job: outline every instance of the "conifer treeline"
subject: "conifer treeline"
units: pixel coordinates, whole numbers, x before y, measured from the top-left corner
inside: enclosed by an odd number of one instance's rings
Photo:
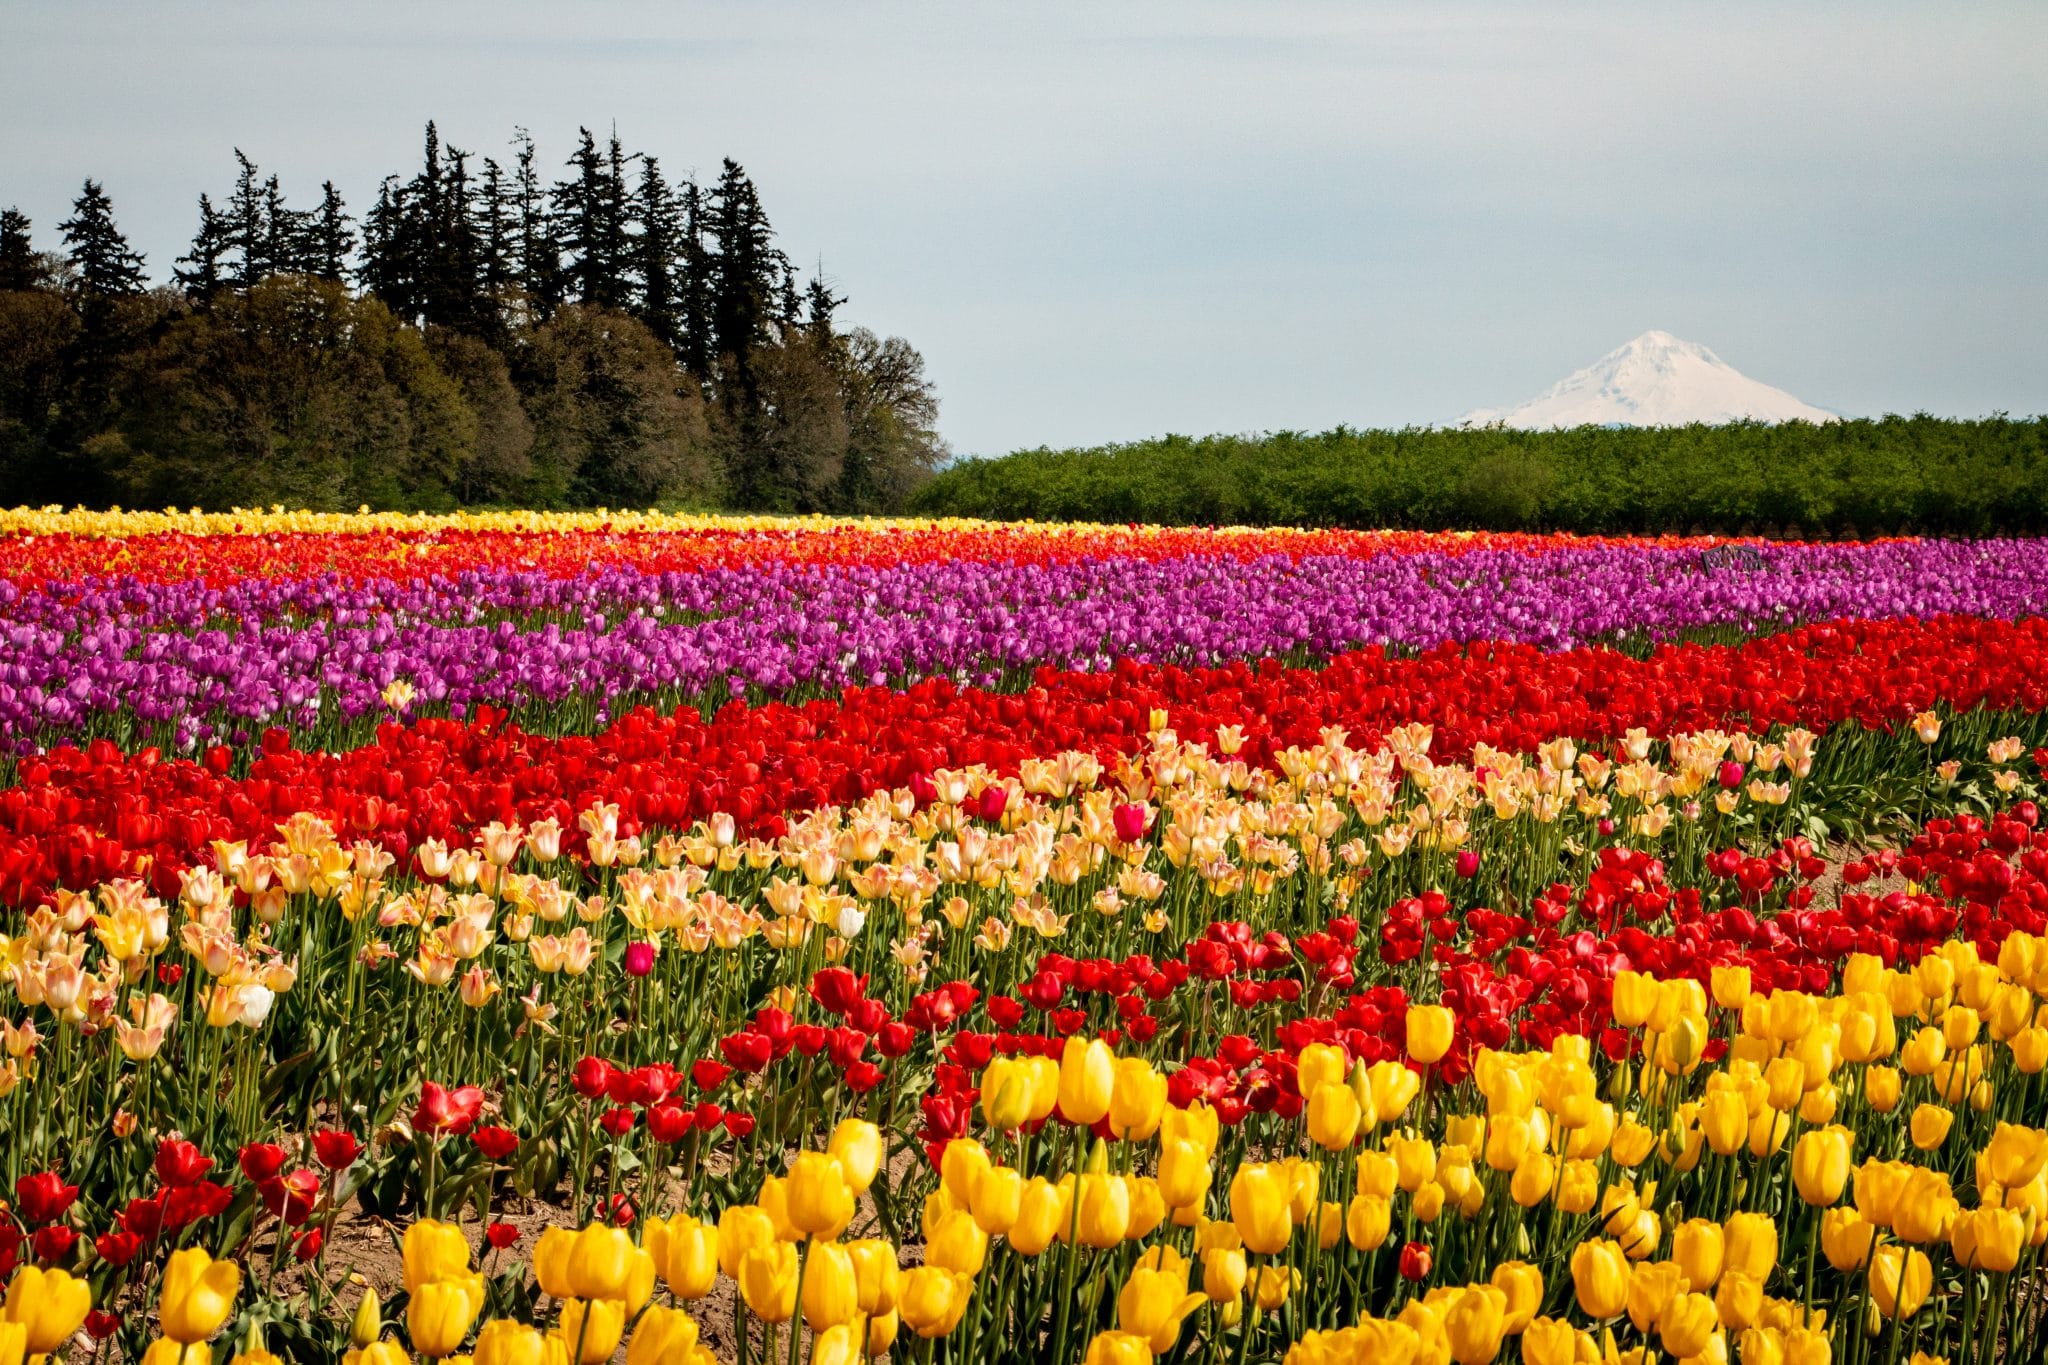
[[[445,506],[486,503],[558,506],[692,505],[787,511],[896,509],[944,458],[934,393],[913,347],[836,321],[842,299],[820,273],[804,280],[778,245],[754,184],[732,159],[709,186],[668,176],[655,158],[582,130],[573,156],[553,170],[521,129],[503,161],[445,144],[430,122],[418,171],[385,179],[358,219],[330,180],[305,208],[238,149],[232,189],[199,196],[197,233],[166,284],[153,287],[100,185],[90,179],[57,231],[63,249],[39,253],[23,214],[0,213],[0,473],[10,501],[145,505]]]

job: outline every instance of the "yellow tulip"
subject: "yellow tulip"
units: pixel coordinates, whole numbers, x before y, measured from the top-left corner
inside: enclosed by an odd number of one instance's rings
[[[1128,1176],[1123,1178],[1128,1193],[1130,1212],[1125,1235],[1127,1240],[1138,1241],[1146,1237],[1165,1220],[1169,1212],[1157,1183],[1152,1177]]]
[[[1846,1127],[1832,1126],[1803,1133],[1794,1146],[1792,1157],[1792,1172],[1795,1185],[1802,1200],[1813,1206],[1830,1206],[1840,1199],[1850,1174],[1853,1136]]]
[[[1122,1177],[1092,1173],[1084,1173],[1077,1181],[1074,1197],[1078,1204],[1072,1228],[1060,1228],[1063,1237],[1071,1231],[1083,1245],[1100,1250],[1115,1246],[1124,1239],[1131,1221],[1130,1189]]]
[[[570,1365],[599,1365],[612,1359],[623,1335],[627,1312],[624,1301],[615,1299],[586,1300],[571,1298],[563,1302],[561,1315],[554,1334],[567,1352]]]
[[[1385,1060],[1368,1066],[1366,1074],[1372,1097],[1372,1109],[1378,1122],[1390,1123],[1399,1118],[1420,1091],[1420,1077],[1410,1067],[1399,1061]]]
[[[1864,1097],[1873,1109],[1881,1113],[1890,1113],[1898,1105],[1902,1090],[1902,1075],[1895,1067],[1870,1067],[1864,1074]]]
[[[1932,1288],[1932,1268],[1928,1257],[1916,1248],[1885,1246],[1874,1252],[1868,1274],[1869,1293],[1881,1316],[1886,1319],[1912,1317]]]
[[[777,1241],[775,1225],[769,1214],[755,1205],[729,1205],[721,1212],[717,1230],[716,1248],[720,1268],[727,1278],[738,1281],[739,1267],[747,1252]],[[542,1272],[542,1252],[547,1239],[545,1234],[535,1253],[536,1273]],[[558,1295],[542,1278],[542,1288],[556,1297],[566,1297],[566,1291]]]
[[[815,1336],[811,1348],[810,1365],[861,1365],[863,1354],[863,1341],[865,1334],[854,1321],[835,1325]],[[628,1365],[635,1365],[629,1357]]]
[[[1326,1150],[1337,1151],[1348,1149],[1356,1139],[1360,1124],[1361,1112],[1357,1098],[1349,1086],[1341,1083],[1327,1083],[1317,1087],[1310,1096],[1306,1116],[1308,1133],[1312,1141]]]
[[[1395,1163],[1399,1188],[1412,1195],[1434,1179],[1437,1163],[1437,1151],[1426,1138],[1395,1136],[1386,1140],[1386,1150]]]
[[[1639,1331],[1647,1333],[1660,1321],[1666,1310],[1683,1292],[1685,1283],[1684,1271],[1673,1261],[1650,1262],[1643,1260],[1632,1267],[1627,1297],[1626,1310],[1631,1321]]]
[[[852,1257],[846,1248],[834,1242],[814,1241],[806,1252],[801,1274],[801,1307],[804,1323],[814,1333],[852,1322],[860,1313],[858,1280]]]
[[[1233,1176],[1229,1190],[1229,1201],[1232,1220],[1247,1250],[1259,1255],[1272,1255],[1286,1249],[1292,1233],[1291,1182],[1278,1165],[1246,1162]]]
[[[537,1328],[508,1319],[493,1319],[480,1329],[472,1354],[473,1365],[559,1365],[567,1356],[556,1356],[551,1363],[550,1339]],[[632,1365],[644,1365],[643,1361]]]
[[[2048,1029],[2037,1025],[2024,1028],[2012,1036],[2009,1045],[2016,1067],[2022,1074],[2035,1075],[2048,1068]]]
[[[893,1310],[867,1319],[866,1356],[871,1361],[890,1351],[898,1332],[899,1315]],[[715,1360],[693,1362],[693,1365],[718,1365]]]
[[[30,1265],[16,1271],[6,1293],[5,1306],[0,1318],[24,1329],[24,1352],[30,1356],[41,1356],[58,1350],[79,1330],[92,1306],[89,1285],[62,1270],[46,1270]],[[219,1327],[217,1322],[204,1335],[208,1336]]]
[[[1194,1141],[1186,1138],[1167,1138],[1162,1141],[1158,1163],[1157,1179],[1162,1199],[1169,1208],[1181,1208],[1196,1204],[1206,1196],[1212,1182],[1212,1171],[1208,1152]]]
[[[1666,1306],[1657,1323],[1660,1343],[1670,1356],[1681,1359],[1700,1356],[1705,1352],[1718,1327],[1718,1315],[1713,1301],[1701,1293],[1681,1293]]]
[[[1450,1301],[1441,1315],[1444,1331],[1450,1343],[1452,1358],[1460,1365],[1486,1365],[1498,1355],[1506,1332],[1507,1295],[1500,1288],[1489,1284],[1466,1287]]]
[[[1725,1238],[1720,1225],[1708,1219],[1694,1218],[1683,1223],[1673,1230],[1672,1260],[1680,1266],[1691,1288],[1702,1291],[1709,1289],[1718,1281],[1722,1273],[1725,1250]]]
[[[366,1349],[378,1341],[383,1331],[380,1300],[373,1286],[366,1286],[352,1317],[350,1335],[350,1344],[357,1349]]]
[[[1573,1160],[1564,1162],[1558,1181],[1558,1187],[1555,1201],[1560,1211],[1571,1214],[1583,1214],[1593,1210],[1599,1194],[1599,1169],[1595,1162],[1587,1160]]]
[[[1853,1208],[1832,1208],[1823,1212],[1820,1232],[1820,1243],[1828,1262],[1834,1269],[1845,1273],[1863,1267],[1867,1262],[1875,1240],[1878,1227]]]
[[[1612,990],[1611,1011],[1616,1024],[1623,1029],[1639,1028],[1648,1022],[1657,1004],[1658,984],[1649,974],[1633,971],[1623,971],[1616,974]]]
[[[426,1357],[438,1360],[456,1353],[483,1305],[483,1287],[480,1275],[469,1274],[460,1279],[433,1280],[421,1284],[411,1292],[406,1309],[407,1328],[414,1350]]]
[[[230,1317],[243,1280],[240,1267],[231,1261],[216,1262],[202,1249],[192,1248],[172,1253],[166,1265],[162,1281],[159,1309],[163,1334],[176,1342],[191,1343],[209,1340]]]
[[[683,1309],[654,1305],[647,1308],[636,1323],[627,1350],[627,1365],[687,1365],[698,1349],[699,1329],[693,1318]],[[485,1365],[480,1356],[474,1365]]]
[[[1249,1281],[1254,1301],[1262,1311],[1275,1312],[1284,1306],[1300,1278],[1299,1272],[1281,1265],[1263,1265],[1252,1270]]]
[[[1909,1134],[1915,1147],[1923,1151],[1931,1151],[1940,1147],[1945,1141],[1954,1120],[1954,1111],[1946,1107],[1930,1104],[1920,1104],[1914,1111],[1909,1120]]]
[[[212,1350],[205,1342],[181,1343],[167,1337],[154,1341],[145,1349],[141,1359],[141,1365],[212,1365]],[[0,1323],[0,1365],[20,1365],[24,1358],[17,1347],[9,1347],[9,1333],[20,1335],[24,1329],[14,1324]],[[403,1353],[392,1343],[380,1343],[389,1348],[394,1358],[388,1365],[406,1365]],[[356,1365],[364,1351],[352,1350],[344,1354],[344,1365]],[[381,1358],[372,1365],[385,1365]]]
[[[1724,1246],[1723,1271],[1740,1270],[1762,1281],[1767,1280],[1778,1259],[1779,1243],[1777,1224],[1762,1213],[1740,1212],[1731,1215],[1722,1225]]]
[[[1203,1294],[1188,1293],[1184,1268],[1180,1273],[1143,1268],[1132,1271],[1117,1299],[1117,1319],[1120,1330],[1148,1340],[1152,1352],[1170,1351],[1178,1337],[1185,1319],[1205,1301]]]
[[[989,1236],[967,1210],[955,1210],[942,1217],[927,1242],[925,1263],[972,1277],[980,1273],[986,1258]]]
[[[1300,1094],[1309,1095],[1325,1084],[1343,1084],[1350,1071],[1347,1055],[1343,1047],[1322,1043],[1312,1043],[1302,1048],[1297,1058],[1296,1070],[1297,1088]]]
[[[1027,1060],[998,1057],[992,1060],[984,1070],[980,1083],[980,1102],[984,1117],[992,1128],[1000,1132],[1014,1132],[1030,1119],[1034,1085],[1032,1070]]]
[[[836,1236],[851,1220],[854,1209],[854,1192],[849,1186],[840,1163],[829,1154],[820,1152],[800,1152],[791,1162],[785,1179],[789,1222],[803,1237]]]
[[[1573,1365],[1598,1359],[1597,1351],[1590,1337],[1567,1321],[1546,1317],[1533,1319],[1522,1335],[1520,1347],[1525,1365]]]
[[[1546,1152],[1532,1150],[1526,1154],[1515,1168],[1509,1184],[1510,1196],[1517,1205],[1526,1208],[1533,1208],[1551,1197],[1558,1187],[1558,1163]]]
[[[1109,1115],[1111,1130],[1117,1137],[1128,1140],[1149,1140],[1158,1130],[1166,1104],[1168,1087],[1166,1078],[1155,1071],[1150,1062],[1142,1058],[1126,1058],[1116,1062]]]
[[[1581,1310],[1594,1320],[1608,1320],[1619,1316],[1629,1304],[1630,1269],[1627,1257],[1618,1244],[1609,1239],[1581,1242],[1571,1256],[1570,1263],[1576,1299]]]
[[[827,1153],[839,1162],[843,1179],[855,1196],[865,1193],[879,1172],[884,1153],[884,1142],[878,1127],[869,1121],[849,1118],[840,1122],[829,1137]]]
[[[1058,1108],[1069,1122],[1081,1126],[1091,1126],[1108,1115],[1116,1079],[1116,1059],[1108,1046],[1099,1039],[1084,1039],[1076,1035],[1067,1038],[1060,1061],[1058,1087]]]
[[[974,1287],[971,1278],[929,1265],[914,1268],[903,1275],[898,1309],[903,1322],[925,1340],[947,1336],[964,1316]]]
[[[470,1248],[460,1228],[448,1223],[429,1219],[414,1223],[406,1230],[402,1244],[403,1273],[406,1289],[413,1292],[425,1284],[465,1277],[470,1272]]]
[[[1750,1122],[1748,1110],[1741,1095],[1731,1090],[1723,1089],[1708,1093],[1701,1104],[1699,1116],[1700,1126],[1710,1150],[1721,1156],[1730,1156],[1741,1150],[1749,1136]]]
[[[1716,1004],[1721,1008],[1740,1012],[1752,994],[1751,971],[1747,966],[1715,966],[1710,971],[1710,990]]]
[[[1346,1236],[1354,1248],[1361,1251],[1372,1251],[1384,1244],[1390,1233],[1392,1209],[1390,1200],[1384,1197],[1363,1194],[1353,1197],[1346,1211],[1345,1220]]]
[[[1990,1178],[2004,1187],[2028,1185],[2048,1167],[2048,1132],[2000,1121],[1982,1155],[1983,1168]]]
[[[1052,1185],[1041,1177],[1034,1177],[1026,1184],[1020,1204],[1019,1216],[1007,1234],[1009,1246],[1027,1257],[1039,1255],[1058,1237],[1065,1234],[1069,1211],[1070,1187]]]
[[[1020,1217],[1025,1183],[1021,1172],[1009,1167],[991,1166],[978,1177],[970,1193],[968,1208],[974,1220],[986,1235],[997,1236],[1008,1233]]]
[[[1407,1052],[1412,1059],[1428,1066],[1442,1059],[1449,1052],[1455,1034],[1456,1022],[1454,1012],[1446,1006],[1409,1005],[1405,1019]]]
[[[1496,1266],[1490,1278],[1490,1283],[1505,1295],[1505,1331],[1512,1336],[1526,1331],[1543,1300],[1544,1284],[1542,1273],[1536,1266],[1520,1261],[1508,1261]]]
[[[1720,1279],[1714,1302],[1721,1325],[1731,1331],[1740,1331],[1752,1325],[1763,1312],[1764,1300],[1762,1281],[1744,1271],[1736,1270],[1725,1273]]]
[[[1084,1355],[1082,1365],[1152,1365],[1153,1353],[1146,1336],[1124,1331],[1104,1330],[1096,1334],[1089,1342]]]
[[[846,1250],[854,1271],[858,1306],[861,1313],[871,1316],[892,1314],[896,1306],[901,1272],[895,1247],[882,1239],[866,1238],[847,1244]]]
[[[593,1223],[575,1232],[568,1242],[563,1272],[569,1291],[565,1298],[626,1300],[636,1269],[635,1260],[642,1254],[624,1229]]]
[[[646,1248],[671,1293],[682,1300],[694,1300],[706,1296],[714,1286],[719,1269],[719,1232],[715,1225],[706,1224],[691,1216],[679,1213],[670,1219],[649,1218],[646,1227]]]
[[[1398,1168],[1393,1158],[1385,1153],[1377,1151],[1362,1151],[1355,1159],[1357,1193],[1383,1199],[1390,1199],[1398,1184]]]
[[[1911,1167],[1898,1193],[1892,1221],[1892,1229],[1901,1240],[1913,1243],[1926,1243],[1947,1237],[1950,1224],[1959,1210],[1947,1174],[1920,1167]]]
[[[799,1254],[794,1244],[777,1240],[747,1250],[741,1260],[737,1280],[740,1294],[750,1312],[765,1322],[776,1323],[787,1321],[794,1315],[797,1305]]]
[[[940,1160],[941,1184],[957,1208],[971,1207],[973,1192],[983,1176],[991,1169],[993,1162],[985,1147],[977,1140],[963,1137],[951,1139],[942,1150]]]
[[[2014,1270],[2026,1244],[2028,1229],[2026,1217],[2018,1210],[1983,1207],[1958,1214],[1950,1229],[1951,1245],[1956,1260],[1965,1267],[2000,1273]]]
[[[1244,1252],[1238,1248],[1215,1247],[1204,1251],[1201,1257],[1204,1292],[1213,1303],[1235,1303],[1244,1288],[1248,1278],[1248,1263]]]

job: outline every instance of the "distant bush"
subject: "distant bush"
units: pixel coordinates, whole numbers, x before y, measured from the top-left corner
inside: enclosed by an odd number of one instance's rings
[[[1094,449],[1030,449],[999,458],[956,462],[917,493],[911,506],[927,513],[1021,519],[1376,527],[1562,530],[1590,533],[1719,532],[1841,536],[1915,532],[1977,535],[2048,532],[2048,418],[1959,421],[1922,416],[1836,422],[1514,432],[1503,428],[1291,431],[1259,436],[1168,437]]]

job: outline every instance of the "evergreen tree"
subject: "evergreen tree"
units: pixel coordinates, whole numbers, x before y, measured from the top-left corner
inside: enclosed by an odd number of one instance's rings
[[[480,255],[480,284],[485,294],[495,305],[516,282],[518,273],[516,207],[509,197],[501,165],[493,158],[486,157],[479,196],[478,216],[481,230]]]
[[[46,273],[41,260],[33,248],[31,237],[31,219],[12,207],[0,212],[0,291],[19,291],[39,287],[44,281]]]
[[[269,258],[270,228],[267,212],[265,187],[258,181],[258,168],[238,147],[233,153],[241,169],[226,212],[229,239],[239,260],[231,283],[244,292],[272,272]]]
[[[680,199],[684,223],[677,285],[680,317],[679,356],[686,370],[701,383],[709,383],[714,358],[711,257],[705,243],[707,218],[705,198],[694,179],[685,181]]]
[[[311,213],[291,209],[285,202],[277,176],[273,174],[266,179],[263,193],[265,238],[264,253],[268,273],[309,273],[306,262],[310,252],[314,221]]]
[[[143,256],[130,249],[127,239],[115,225],[110,201],[99,184],[88,177],[73,205],[72,217],[59,225],[75,272],[78,291],[86,300],[101,300],[135,296],[143,291]]]
[[[727,158],[709,206],[706,223],[716,251],[709,264],[711,343],[716,355],[729,358],[744,372],[754,348],[769,339],[784,261],[773,245],[772,231],[754,187],[739,164]]]
[[[516,135],[517,155],[513,199],[515,223],[517,281],[535,315],[543,321],[562,303],[563,293],[560,246],[550,217],[547,192],[540,182],[535,145],[529,133],[521,128]]]
[[[449,146],[445,175],[430,197],[432,216],[425,225],[426,322],[478,336],[495,331],[495,308],[483,288],[483,244],[474,219],[474,193],[468,170],[468,153]]]
[[[200,226],[186,255],[179,258],[174,272],[174,279],[190,300],[202,306],[210,302],[224,286],[223,261],[234,251],[234,236],[228,219],[214,208],[209,195],[202,193],[199,200]]]
[[[589,129],[582,128],[578,148],[566,164],[576,173],[553,188],[553,216],[559,228],[560,246],[568,258],[565,269],[571,293],[581,304],[620,309],[628,302],[629,285],[626,273],[626,192],[624,184],[624,156],[616,136],[605,151],[600,151]]]
[[[363,251],[358,276],[362,288],[382,300],[397,313],[405,314],[400,298],[407,290],[410,270],[402,254],[403,218],[402,196],[396,176],[388,176],[380,183],[376,202],[363,220]]]
[[[643,156],[641,181],[632,202],[632,214],[640,229],[632,244],[637,288],[634,311],[654,335],[673,350],[679,350],[684,327],[683,291],[678,281],[684,265],[686,221],[682,205],[664,179],[655,157]]]
[[[785,261],[773,245],[772,232],[755,189],[739,164],[727,157],[705,218],[716,250],[710,264],[710,332],[728,487],[738,505],[749,507],[789,506],[794,491],[774,467],[781,463],[769,444],[758,353],[770,341]]]
[[[846,301],[845,296],[835,294],[826,282],[821,261],[805,291],[805,300],[807,312],[806,327],[814,339],[829,343],[833,335],[833,317],[838,307]]]
[[[340,193],[331,180],[323,183],[321,204],[312,216],[307,232],[301,265],[303,272],[334,282],[343,282],[348,272],[348,263],[354,251],[354,233]]]

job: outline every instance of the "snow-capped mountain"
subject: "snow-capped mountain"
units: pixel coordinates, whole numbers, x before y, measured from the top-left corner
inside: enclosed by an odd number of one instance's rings
[[[1479,409],[1460,419],[1460,425],[1479,426],[1498,422],[1517,429],[1542,429],[1588,425],[1663,426],[1753,420],[1772,423],[1800,420],[1817,423],[1839,420],[1838,415],[1805,403],[1786,392],[1742,375],[1705,347],[1653,329],[1562,380],[1526,403],[1507,409]]]

